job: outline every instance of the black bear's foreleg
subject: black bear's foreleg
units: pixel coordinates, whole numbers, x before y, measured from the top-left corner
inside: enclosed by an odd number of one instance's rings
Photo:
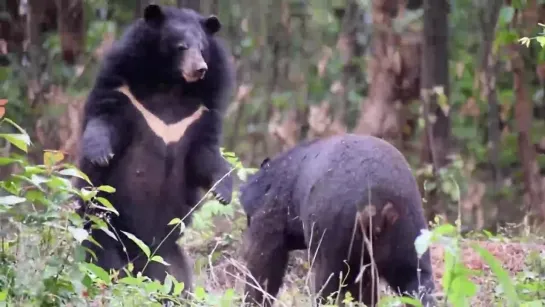
[[[195,135],[194,140],[190,147],[187,166],[191,175],[197,186],[213,190],[211,191],[220,202],[224,204],[228,204],[232,201],[233,183],[233,179],[230,173],[231,169],[229,162],[221,155],[219,143],[220,143],[221,127],[222,122],[221,115],[215,110],[207,110],[199,119],[194,131]]]
[[[435,288],[433,281],[429,251],[420,259],[420,276],[418,276],[418,267],[411,262],[403,262],[399,261],[394,265],[390,265],[385,269],[379,267],[379,272],[384,271],[382,275],[395,292],[399,291],[400,294],[413,296],[415,294],[422,303],[424,307],[433,307],[438,305],[432,294]],[[416,259],[416,255],[410,257]]]
[[[85,106],[85,113],[81,149],[83,158],[95,165],[102,166],[107,166],[112,158],[122,149],[123,143],[127,141],[130,137],[127,132],[132,130],[131,123],[126,112],[130,102],[124,94],[115,90],[104,90],[94,89],[90,95]]]
[[[92,118],[87,124],[84,131],[82,139],[82,153],[84,158],[96,165],[103,166],[107,166],[110,160],[113,158],[114,154],[113,146],[117,141],[117,135],[112,125],[104,118]]]
[[[196,178],[198,178],[199,186],[211,190],[217,200],[224,204],[228,204],[232,201],[233,181],[232,177],[229,173],[231,169],[229,164],[222,156],[218,148],[204,146],[200,146],[200,149],[192,149],[191,160],[192,169],[194,169],[193,174],[196,174]]]

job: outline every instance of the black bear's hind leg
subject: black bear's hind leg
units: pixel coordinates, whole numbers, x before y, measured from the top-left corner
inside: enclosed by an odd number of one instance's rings
[[[116,245],[116,241],[114,240],[101,230],[94,230],[90,233],[94,240],[98,242],[102,247],[98,246],[92,242],[85,240],[82,244],[83,247],[87,249],[84,261],[96,264],[98,266],[107,271],[111,269],[117,270],[121,270],[126,262],[126,257],[123,257],[123,251]],[[94,255],[88,252],[91,251]]]
[[[150,261],[147,266],[144,274],[153,280],[157,280],[164,284],[167,272],[175,278],[179,282],[183,282],[184,286],[181,298],[185,298],[188,292],[192,291],[192,268],[188,257],[184,250],[176,244],[175,243],[167,245],[163,245],[157,253],[159,255],[164,259],[164,261],[171,265],[167,266],[158,262]],[[145,264],[146,259],[142,258],[142,261],[138,264],[142,269]]]

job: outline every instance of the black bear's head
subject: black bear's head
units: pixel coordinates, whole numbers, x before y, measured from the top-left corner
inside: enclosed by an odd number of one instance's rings
[[[266,173],[271,171],[269,163],[271,160],[267,158],[262,162],[258,171],[248,177],[247,182],[241,185],[239,199],[241,204],[246,210],[248,215],[251,216],[255,210],[263,205],[268,200],[269,192],[273,186],[274,180],[272,175]]]
[[[212,15],[204,17],[192,10],[186,9],[168,8],[168,10],[156,4],[149,4],[144,11],[144,21],[150,26],[156,29],[160,30],[161,39],[158,47],[161,54],[172,61],[171,65],[188,83],[195,82],[204,78],[208,68],[207,58],[208,58],[209,37],[218,32],[221,28],[221,24],[219,20],[216,16]]]

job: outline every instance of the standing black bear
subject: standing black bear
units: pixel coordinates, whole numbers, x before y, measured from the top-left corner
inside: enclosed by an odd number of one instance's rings
[[[116,193],[103,195],[115,206],[120,215],[111,217],[110,223],[121,243],[113,239],[104,231],[93,229],[91,235],[103,248],[86,241],[84,245],[97,256],[97,264],[106,269],[119,269],[130,261],[134,263],[135,270],[142,270],[147,259],[138,247],[120,231],[132,233],[154,250],[159,246],[158,254],[170,263],[169,267],[152,261],[143,273],[152,278],[163,280],[167,271],[185,284],[185,289],[191,289],[191,272],[184,251],[175,244],[179,238],[177,230],[167,237],[173,226],[166,225],[174,218],[184,218],[198,202],[201,188],[212,189],[217,199],[224,203],[231,202],[232,178],[226,175],[230,170],[229,164],[221,155],[219,148],[223,113],[232,92],[234,70],[220,41],[214,36],[222,27],[216,16],[204,17],[192,10],[152,5],[145,7],[144,17],[133,24],[107,55],[85,106],[79,166],[89,177],[94,185],[109,185],[116,188]],[[95,211],[86,204],[79,209],[80,214]],[[79,181],[80,188],[86,183]],[[189,215],[184,222],[190,222]],[[212,188],[223,177],[222,181]]]
[[[435,300],[430,294],[434,289],[431,263],[428,251],[419,261],[413,244],[421,229],[427,229],[422,210],[421,197],[409,165],[401,153],[389,143],[374,137],[349,134],[303,143],[271,160],[266,159],[257,173],[251,176],[246,184],[241,187],[240,201],[247,215],[248,225],[245,235],[244,257],[249,271],[269,295],[265,297],[262,291],[256,289],[252,278],[248,277],[246,290],[249,300],[270,305],[270,297],[276,296],[281,286],[290,250],[309,249],[311,259],[315,257],[315,292],[321,291],[321,300],[341,289],[341,294],[348,290],[357,299],[371,306],[372,291],[370,277],[364,277],[361,283],[356,279],[361,266],[371,263],[368,249],[364,247],[364,234],[359,226],[355,232],[354,226],[361,224],[371,243],[373,256],[379,275],[385,279],[394,290],[411,292],[419,290],[419,279],[424,289],[422,303],[434,304]],[[422,270],[418,278],[418,266]],[[340,283],[347,285],[340,289]]]

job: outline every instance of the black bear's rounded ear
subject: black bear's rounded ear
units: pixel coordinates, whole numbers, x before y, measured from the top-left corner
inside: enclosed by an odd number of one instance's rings
[[[160,25],[163,21],[165,16],[160,6],[156,4],[150,4],[145,7],[144,12],[144,20],[148,23],[153,25],[156,26]]]
[[[269,163],[270,159],[269,157],[266,157],[262,162],[260,166],[260,168],[262,168]]]
[[[203,23],[204,25],[204,27],[208,33],[213,34],[214,34],[220,30],[222,25],[218,18],[214,15],[211,15],[205,19]]]

